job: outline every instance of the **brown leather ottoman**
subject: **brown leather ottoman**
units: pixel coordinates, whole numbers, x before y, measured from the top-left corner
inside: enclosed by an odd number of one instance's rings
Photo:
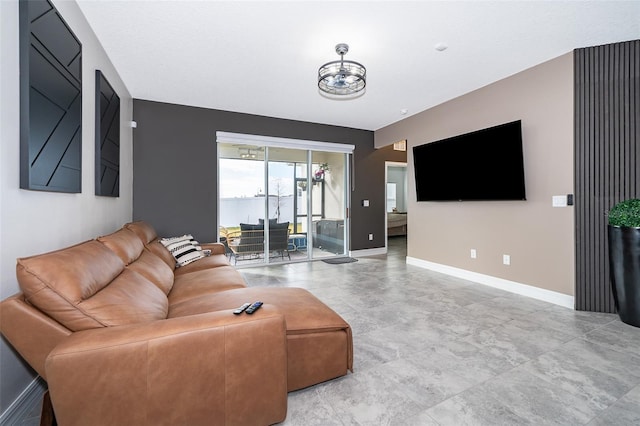
[[[262,301],[263,303],[275,306],[285,317],[287,334],[288,366],[288,391],[296,390],[344,375],[353,367],[353,346],[350,326],[339,315],[309,292],[300,288],[261,288],[253,287],[221,291],[214,294],[204,295],[172,304],[169,308],[169,318],[221,310],[234,309],[246,302]]]

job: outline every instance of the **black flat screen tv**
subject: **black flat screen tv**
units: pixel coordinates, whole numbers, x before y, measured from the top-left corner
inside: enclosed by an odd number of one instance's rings
[[[526,200],[521,120],[512,122],[413,147],[414,165],[417,201],[475,201]]]

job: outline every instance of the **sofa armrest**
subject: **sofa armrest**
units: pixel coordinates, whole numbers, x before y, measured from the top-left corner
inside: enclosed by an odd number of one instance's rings
[[[226,254],[226,250],[224,244],[220,243],[204,243],[199,245],[204,249],[202,250],[206,249],[211,250],[211,254]]]
[[[40,376],[47,380],[45,368],[46,357],[55,347],[70,336],[72,332],[25,301],[23,293],[19,293],[8,298],[0,303],[0,330],[5,337],[18,352]]]
[[[284,317],[272,306],[266,305],[253,315],[235,315],[229,310],[163,320],[129,326],[103,328],[77,332],[55,348],[47,358],[46,366],[49,388],[58,423],[66,425],[105,425],[124,424],[147,425],[170,424],[207,425],[227,424],[242,425],[270,424],[283,421],[286,416],[287,390],[287,349]]]

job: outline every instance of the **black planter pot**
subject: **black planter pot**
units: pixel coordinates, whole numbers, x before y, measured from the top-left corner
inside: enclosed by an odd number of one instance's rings
[[[609,254],[612,290],[617,311],[621,321],[633,326],[640,327],[640,228],[630,227],[621,227],[608,225]]]

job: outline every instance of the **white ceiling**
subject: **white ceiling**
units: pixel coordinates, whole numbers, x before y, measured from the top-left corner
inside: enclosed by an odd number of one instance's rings
[[[79,5],[130,92],[135,98],[374,130],[577,48],[640,38],[640,1],[308,1],[149,1],[78,0]],[[333,47],[341,41],[351,45],[346,59],[358,61],[367,67],[367,92],[357,99],[335,101],[321,96],[317,88],[317,70],[320,65],[339,58]],[[441,53],[433,48],[441,42],[449,48]]]

